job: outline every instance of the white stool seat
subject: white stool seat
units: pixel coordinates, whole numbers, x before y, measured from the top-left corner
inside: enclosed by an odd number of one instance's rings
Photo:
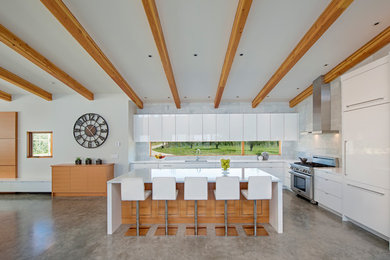
[[[208,181],[207,177],[185,177],[184,182],[184,200],[207,200],[208,198]]]
[[[176,190],[176,181],[175,177],[154,177],[152,183],[152,191],[153,189],[152,198],[154,200],[177,200],[178,190]]]
[[[272,177],[270,176],[250,176],[248,179],[248,190],[241,190],[242,195],[248,200],[268,200],[272,198]]]
[[[216,189],[214,192],[216,201],[217,200],[239,200],[240,198],[240,191],[239,178],[238,176],[235,176],[231,177],[217,177],[216,180]]]
[[[147,199],[151,194],[151,193],[150,189],[145,191],[143,179],[141,178],[126,178],[122,180],[121,185],[121,196],[122,200],[127,201],[143,201]]]

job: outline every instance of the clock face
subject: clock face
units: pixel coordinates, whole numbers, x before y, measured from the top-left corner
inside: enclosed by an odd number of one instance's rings
[[[100,146],[104,143],[108,136],[109,130],[108,125],[104,118],[97,114],[92,113],[88,113],[83,115],[75,122],[73,131],[74,137],[78,144],[86,148],[96,148]]]

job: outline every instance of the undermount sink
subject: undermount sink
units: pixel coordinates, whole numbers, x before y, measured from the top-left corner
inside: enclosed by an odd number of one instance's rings
[[[198,160],[185,160],[185,162],[192,163],[207,163],[208,161],[204,159],[200,159]]]

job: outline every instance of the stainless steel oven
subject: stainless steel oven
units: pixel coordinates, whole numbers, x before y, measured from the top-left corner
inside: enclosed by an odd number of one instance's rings
[[[291,177],[291,189],[296,193],[308,199],[313,203],[314,203],[314,195],[313,182],[312,180],[313,176],[300,173],[292,171],[290,171]]]

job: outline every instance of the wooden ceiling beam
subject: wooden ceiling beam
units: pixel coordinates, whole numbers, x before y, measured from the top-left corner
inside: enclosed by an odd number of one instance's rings
[[[48,101],[52,101],[52,94],[46,91],[31,83],[1,67],[0,68],[0,78],[31,93],[40,97]]]
[[[7,101],[10,101],[8,102],[12,101],[12,96],[9,94],[0,90],[0,99]]]
[[[385,46],[390,43],[390,26],[372,39],[348,57],[324,75],[324,82],[329,83],[349,70],[367,58],[372,55]],[[312,94],[312,85],[298,95],[289,102],[290,107],[294,107],[305,99]]]
[[[51,62],[38,52],[32,48],[26,43],[19,38],[2,25],[0,23],[0,41],[33,63],[37,66],[68,86],[75,91],[89,100],[93,100],[95,95],[90,91]]]
[[[131,87],[126,81],[107,57],[94,41],[88,33],[71,12],[61,0],[40,0],[53,15],[67,30],[79,43],[99,65],[113,80],[122,90],[139,108],[143,108],[143,103],[142,101]]]
[[[314,44],[348,7],[354,0],[332,0],[332,1],[323,12],[316,21],[307,32],[297,45],[278,69],[262,89],[252,102],[252,107],[254,108],[258,106],[280,81],[293,67]]]
[[[148,19],[151,30],[157,47],[166,76],[175,104],[178,109],[181,107],[181,103],[176,84],[173,71],[168,52],[160,21],[156,4],[154,0],[142,0],[145,12]]]
[[[217,91],[216,96],[214,100],[214,107],[217,108],[219,107],[222,97],[232,65],[240,40],[242,34],[245,26],[252,2],[252,0],[240,0],[237,9],[233,25],[225,58],[221,73]]]

